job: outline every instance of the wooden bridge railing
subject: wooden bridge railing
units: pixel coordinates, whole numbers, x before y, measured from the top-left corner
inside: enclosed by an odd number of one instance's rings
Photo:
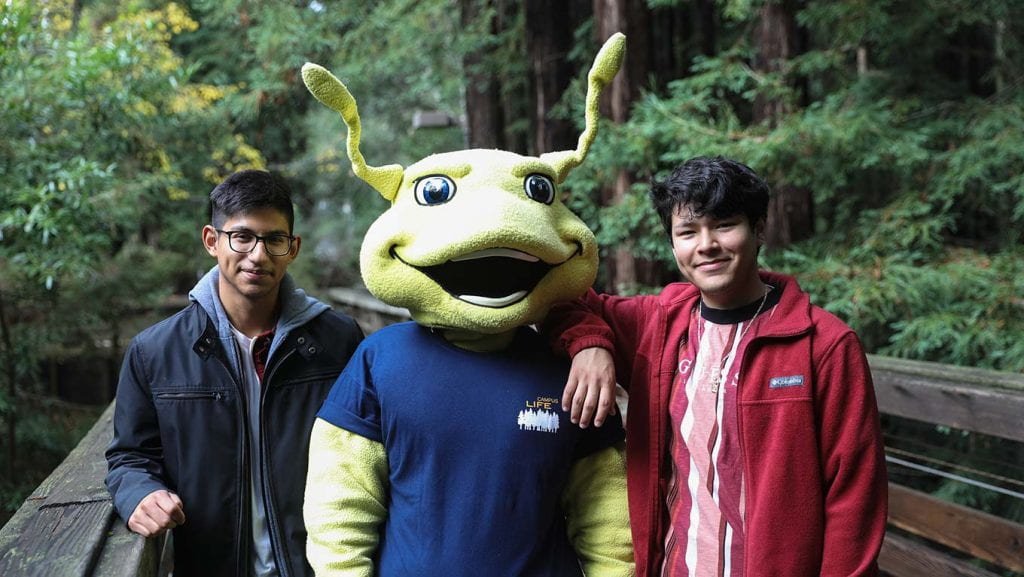
[[[886,414],[998,437],[1024,444],[1024,375],[916,361],[870,356],[869,360],[881,411]],[[1024,526],[977,510],[947,502],[917,491],[890,482],[889,513],[890,525],[934,543],[1017,572],[1024,572]],[[984,570],[890,531],[880,558],[881,569],[896,577],[942,577],[951,576],[998,577],[995,573]]]
[[[112,436],[113,403],[111,404],[79,444],[58,467],[33,493],[0,531],[0,576],[54,576],[153,577],[167,575],[161,568],[170,566],[160,558],[165,548],[163,539],[146,540],[130,532],[118,517],[104,484],[106,469],[104,452]]]
[[[0,575],[133,576],[147,577],[165,574],[166,559],[160,560],[164,545],[130,533],[114,511],[103,484],[106,467],[102,453],[112,434],[112,404],[73,452],[28,499],[0,533]],[[879,561],[884,573],[893,577],[998,577],[942,550],[954,550],[1012,571],[1024,572],[1024,526],[971,508],[953,504],[898,484],[890,484],[890,528]],[[873,356],[869,358],[882,413],[1024,443],[1024,375]],[[336,304],[355,311],[366,330],[408,317],[402,309],[374,307],[366,309],[360,296],[349,291],[331,292]]]

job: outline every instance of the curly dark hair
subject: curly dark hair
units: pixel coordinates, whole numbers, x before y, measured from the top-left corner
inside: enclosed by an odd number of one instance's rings
[[[679,165],[666,180],[652,182],[650,198],[671,241],[672,215],[687,206],[698,217],[706,214],[718,219],[740,214],[746,215],[751,225],[766,218],[770,192],[767,183],[749,167],[733,160],[718,156],[693,158]]]

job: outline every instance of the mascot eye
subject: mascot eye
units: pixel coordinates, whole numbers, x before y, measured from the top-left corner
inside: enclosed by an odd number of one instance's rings
[[[555,187],[551,179],[546,176],[539,174],[532,174],[526,177],[524,184],[524,188],[527,196],[533,200],[546,204],[551,204],[555,196]]]
[[[415,198],[418,203],[422,205],[429,206],[442,204],[448,202],[455,195],[455,185],[452,180],[444,176],[433,175],[421,178],[415,183]]]

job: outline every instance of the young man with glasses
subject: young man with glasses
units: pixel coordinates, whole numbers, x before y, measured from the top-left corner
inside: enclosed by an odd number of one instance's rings
[[[578,301],[551,309],[545,329],[559,348],[574,356],[563,400],[581,426],[600,422],[614,405],[615,377],[629,391],[626,443],[629,504],[638,576],[861,576],[878,574],[876,561],[885,532],[887,484],[878,413],[869,369],[857,335],[837,318],[813,304],[791,276],[758,270],[757,257],[763,241],[769,196],[768,185],[747,166],[721,157],[692,159],[679,166],[667,180],[653,185],[650,197],[666,231],[679,270],[689,282],[668,284],[657,296],[621,297],[589,293]]]
[[[298,290],[286,270],[299,253],[301,238],[293,234],[294,212],[286,184],[267,172],[248,170],[231,175],[210,193],[211,223],[202,228],[202,244],[217,263],[189,293],[189,307],[138,334],[126,352],[117,392],[113,440],[107,451],[107,484],[119,513],[132,531],[148,537],[174,529],[175,575],[227,575],[290,576],[313,574],[306,560],[302,502],[310,433],[316,412],[363,335],[354,321]]]

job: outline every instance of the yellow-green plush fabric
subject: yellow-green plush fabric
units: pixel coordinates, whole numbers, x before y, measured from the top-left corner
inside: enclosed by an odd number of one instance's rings
[[[569,171],[583,162],[597,134],[599,96],[604,87],[610,84],[621,66],[625,53],[626,36],[617,32],[607,40],[597,55],[588,76],[588,89],[585,105],[585,131],[580,135],[576,150],[554,152],[540,155],[540,159],[551,164],[555,169],[558,176],[557,182],[561,183]]]
[[[624,447],[621,443],[579,460],[570,471],[570,477],[562,498],[567,520],[567,530],[587,577],[632,577],[635,573],[633,549],[628,510],[624,453]]]
[[[593,233],[559,199],[548,205],[528,198],[523,189],[524,177],[536,173],[552,176],[552,170],[534,158],[497,150],[468,150],[430,156],[409,167],[391,208],[374,221],[363,240],[360,258],[361,272],[367,288],[383,302],[409,309],[415,321],[427,326],[461,329],[492,334],[541,321],[553,304],[580,296],[594,281],[599,256]],[[509,306],[493,308],[477,306],[448,293],[419,269],[479,251],[494,248],[513,249],[529,254],[555,266],[523,300]],[[424,206],[415,199],[414,186],[421,176],[444,174],[456,184],[452,200],[436,206]]]
[[[302,67],[302,77],[309,91],[321,102],[341,115],[349,130],[347,145],[347,150],[355,172],[358,176],[376,189],[388,200],[392,199],[402,179],[403,169],[401,165],[390,165],[382,167],[375,167],[367,165],[360,151],[361,126],[356,101],[347,88],[331,73],[319,65],[308,63]]]
[[[378,546],[380,526],[386,518],[388,467],[384,445],[335,426],[318,418],[312,429],[309,464],[303,513],[308,533],[307,557],[317,576],[348,577],[373,577],[375,573],[372,557]]]

